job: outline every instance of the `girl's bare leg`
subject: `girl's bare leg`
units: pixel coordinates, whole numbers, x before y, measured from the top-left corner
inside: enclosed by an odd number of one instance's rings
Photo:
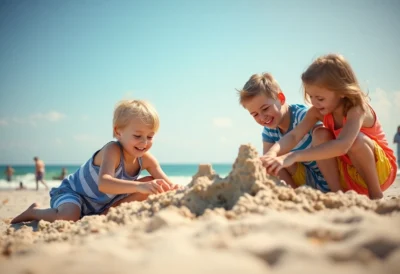
[[[318,160],[317,163],[318,167],[325,179],[331,191],[334,192],[341,190],[340,180],[340,176],[338,167],[337,158],[330,158],[332,159]],[[312,146],[315,147],[322,144],[334,139],[334,135],[326,128],[322,127],[318,127],[313,131],[312,140]]]
[[[66,203],[61,205],[56,209],[49,208],[47,209],[42,209],[38,208],[38,204],[34,202],[31,206],[19,215],[14,218],[11,222],[12,224],[36,220],[43,220],[47,221],[52,222],[56,220],[64,220],[75,221],[79,220],[80,216],[80,207],[75,204],[71,203]]]
[[[352,163],[367,185],[370,199],[379,199],[383,197],[383,194],[380,187],[378,175],[376,169],[376,161],[374,151],[374,142],[370,138],[360,132],[347,154],[349,157]]]

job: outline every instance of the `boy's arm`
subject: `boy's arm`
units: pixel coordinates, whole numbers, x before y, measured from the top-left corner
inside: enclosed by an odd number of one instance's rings
[[[305,150],[293,152],[289,157],[293,157],[295,162],[312,161],[322,160],[337,157],[346,154],[353,144],[361,129],[363,122],[365,118],[365,112],[361,108],[357,107],[353,107],[348,111],[347,116],[347,120],[342,129],[341,132],[336,139],[320,145],[319,146],[310,148]]]
[[[275,143],[263,142],[263,155],[267,154],[272,147]],[[282,154],[280,151],[277,156],[283,155]]]
[[[143,161],[143,169],[146,169],[149,173],[154,179],[162,179],[171,187],[175,186],[172,182],[164,172],[161,167],[157,160],[153,155],[148,152],[142,157]]]
[[[129,193],[140,192],[138,189],[138,185],[143,183],[140,182],[124,180],[115,178],[115,169],[118,164],[120,160],[120,155],[121,151],[119,146],[114,143],[108,143],[102,150],[99,154],[102,153],[99,175],[99,179],[98,186],[100,191],[104,193],[111,194],[124,194]]]
[[[311,129],[315,127],[315,125],[319,120],[319,114],[316,109],[312,106],[307,112],[303,120],[292,130],[286,134],[276,143],[271,147],[267,154],[270,156],[274,156],[283,155],[291,151]]]
[[[263,141],[263,155],[267,153],[269,150],[274,144],[274,143],[267,142]]]

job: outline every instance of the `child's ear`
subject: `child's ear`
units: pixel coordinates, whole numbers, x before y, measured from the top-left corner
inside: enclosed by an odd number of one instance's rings
[[[120,137],[120,133],[118,128],[116,127],[114,127],[113,131],[114,129],[114,135],[117,139],[118,138]]]
[[[285,95],[281,92],[279,93],[278,94],[278,99],[282,105],[285,103],[286,99]]]

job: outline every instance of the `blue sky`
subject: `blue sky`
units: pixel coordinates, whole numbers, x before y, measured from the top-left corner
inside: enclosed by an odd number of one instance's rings
[[[400,2],[395,0],[325,1],[134,1],[0,1],[0,164],[32,164],[32,156],[38,156],[49,164],[81,164],[103,145],[112,139],[112,114],[115,103],[122,98],[136,98],[149,100],[156,106],[161,118],[161,128],[154,141],[152,152],[162,163],[234,162],[240,144],[251,143],[261,151],[261,129],[238,103],[237,89],[241,88],[253,73],[271,72],[279,82],[290,103],[303,103],[300,75],[317,56],[332,52],[341,53],[350,61],[363,88],[369,92],[390,144],[400,119],[400,16]]]

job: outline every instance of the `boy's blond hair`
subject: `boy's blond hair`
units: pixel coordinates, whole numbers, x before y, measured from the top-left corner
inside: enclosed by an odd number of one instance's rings
[[[159,128],[160,123],[158,113],[152,105],[146,101],[140,100],[121,100],[116,106],[114,111],[113,122],[113,128],[123,128],[128,125],[133,118],[139,118],[144,123],[152,128],[156,133]],[[113,132],[113,137],[116,137],[114,130]]]
[[[322,56],[316,59],[307,69],[302,75],[301,78],[304,85],[314,85],[325,88],[336,93],[336,94],[344,96],[343,100],[344,110],[344,115],[346,115],[348,110],[352,107],[359,105],[364,112],[368,107],[368,95],[364,93],[361,89],[354,72],[347,60],[342,55],[334,54],[327,54],[329,55]],[[310,102],[308,95],[304,88],[304,96],[306,101]]]
[[[239,89],[239,101],[242,106],[247,101],[260,94],[263,94],[272,99],[277,99],[278,94],[282,91],[278,83],[273,76],[269,73],[263,73],[261,74],[253,74],[240,91]]]

